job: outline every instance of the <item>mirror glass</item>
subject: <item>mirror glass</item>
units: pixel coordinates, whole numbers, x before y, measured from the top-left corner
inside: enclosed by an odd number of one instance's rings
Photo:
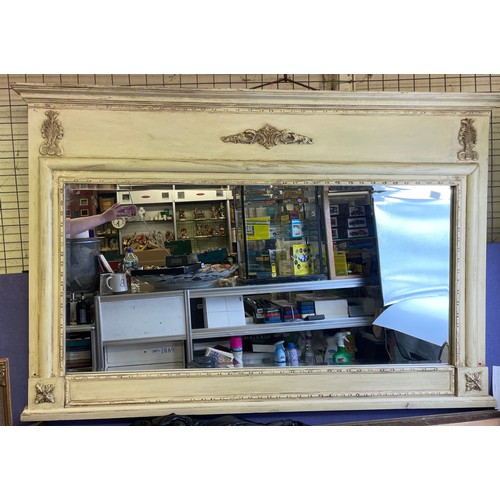
[[[385,308],[375,320],[374,324],[393,330],[398,348],[394,351],[399,362],[412,361],[426,361],[437,353],[441,360],[447,353],[449,332],[449,311],[451,232],[451,187],[447,186],[375,186],[373,195],[375,216],[377,221],[377,238],[379,253],[381,284]]]
[[[65,314],[66,372],[160,370],[164,369],[231,368],[337,364],[446,363],[450,333],[450,261],[453,219],[453,187],[439,185],[300,185],[287,183],[272,185],[139,185],[65,184],[66,243],[65,248],[66,309]],[[117,215],[112,211],[116,203],[127,208]]]

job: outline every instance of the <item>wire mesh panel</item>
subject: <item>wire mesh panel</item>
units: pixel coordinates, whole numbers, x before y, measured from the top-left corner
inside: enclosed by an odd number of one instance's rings
[[[352,75],[339,75],[338,80],[338,90],[351,91],[390,91],[413,92],[494,92],[500,91],[500,75],[464,75],[436,74],[420,75],[416,74],[410,75],[376,75],[372,74],[360,75]]]
[[[0,75],[0,274],[28,271],[28,218],[29,214],[28,181],[27,107],[19,95],[12,90],[12,85],[20,82],[86,85],[138,86],[159,86],[175,88],[283,90],[314,91],[318,90],[345,91],[456,92],[500,92],[500,75],[458,75],[442,74],[421,75],[327,74],[176,74],[165,75],[155,74],[82,74],[76,75],[64,74],[24,75]],[[500,241],[500,112],[495,112],[492,119],[491,152],[488,198],[488,242]]]
[[[0,75],[0,273],[4,274],[23,271],[27,269],[28,257],[28,165],[27,126],[27,108],[21,98],[10,87],[12,80],[8,75]]]
[[[462,92],[475,93],[500,92],[500,75],[483,74],[463,75],[438,74],[420,75],[416,74],[410,75],[377,75],[373,74],[359,75],[338,75],[338,90],[351,91],[390,91],[413,92]],[[500,110],[496,109],[492,114],[491,127],[489,177],[487,235],[488,242],[500,242]]]
[[[500,110],[496,109],[493,114],[491,127],[490,150],[489,180],[488,199],[488,242],[500,242]]]

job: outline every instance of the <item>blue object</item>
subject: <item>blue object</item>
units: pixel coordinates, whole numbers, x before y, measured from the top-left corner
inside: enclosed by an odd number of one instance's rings
[[[280,341],[279,341],[274,344],[275,348],[274,357],[274,364],[275,366],[284,367],[286,366],[286,355],[284,347],[284,341],[282,340]]]
[[[299,366],[298,353],[293,342],[289,342],[288,344],[288,348],[286,352],[287,356],[287,365],[290,366]]]

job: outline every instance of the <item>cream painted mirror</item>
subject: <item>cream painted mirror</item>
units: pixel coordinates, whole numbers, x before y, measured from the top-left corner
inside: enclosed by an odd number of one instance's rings
[[[491,108],[499,101],[496,95],[238,91],[178,91],[147,89],[18,85],[16,89],[29,104],[30,207],[30,361],[29,402],[23,414],[23,420],[48,420],[153,416],[171,413],[191,414],[398,408],[494,407],[496,402],[488,394],[488,379],[485,364],[485,244],[489,122]],[[250,185],[283,183],[287,185],[415,185],[453,186],[453,212],[450,301],[450,363],[326,366],[221,370],[168,370],[137,372],[88,372],[79,374],[65,373],[64,310],[65,303],[64,234],[64,192],[66,184],[121,184]]]

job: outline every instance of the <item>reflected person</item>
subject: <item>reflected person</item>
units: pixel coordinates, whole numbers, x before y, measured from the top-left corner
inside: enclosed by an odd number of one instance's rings
[[[98,226],[122,217],[134,216],[137,212],[135,205],[122,205],[116,202],[114,205],[102,213],[90,216],[74,218],[66,218],[65,228],[67,238],[84,237],[83,233],[93,229]]]

